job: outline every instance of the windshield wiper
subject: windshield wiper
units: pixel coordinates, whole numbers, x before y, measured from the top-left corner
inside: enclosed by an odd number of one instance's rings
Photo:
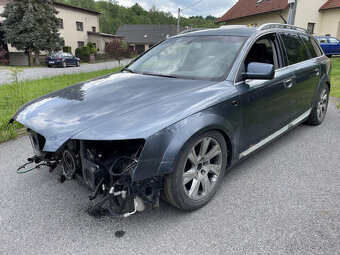
[[[132,73],[134,73],[134,71],[127,67],[126,67],[122,69],[122,71],[126,71]]]
[[[160,74],[150,73],[141,73],[144,75],[159,76],[160,77],[175,78],[179,78],[179,77],[171,75]]]

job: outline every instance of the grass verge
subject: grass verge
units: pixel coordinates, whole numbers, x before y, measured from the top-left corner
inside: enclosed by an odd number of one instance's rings
[[[0,143],[18,137],[23,126],[16,122],[12,125],[7,126],[7,123],[21,105],[33,99],[51,92],[61,89],[79,82],[88,80],[120,70],[120,68],[113,69],[109,69],[91,72],[57,76],[49,78],[38,79],[38,80],[23,81],[16,84],[15,83],[0,85]]]
[[[331,59],[332,63],[332,69],[331,86],[331,90],[330,95],[339,99],[340,99],[340,57],[336,58],[333,58]],[[340,110],[340,104],[339,104],[337,106]]]

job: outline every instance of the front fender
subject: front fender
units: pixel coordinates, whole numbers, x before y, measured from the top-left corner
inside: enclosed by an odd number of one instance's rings
[[[162,175],[170,173],[173,171],[184,147],[187,142],[201,134],[207,131],[212,130],[219,130],[223,134],[226,139],[227,144],[230,155],[229,159],[233,159],[238,151],[239,138],[240,134],[240,122],[238,118],[240,118],[239,109],[232,112],[228,111],[228,119],[218,114],[211,112],[205,114],[201,114],[177,130],[176,134],[172,140],[163,156],[162,161],[158,170],[158,175]]]
[[[171,173],[175,169],[176,163],[185,144],[194,137],[208,130],[219,130],[227,138],[228,150],[231,154],[230,159],[234,158],[239,149],[238,148],[241,125],[240,116],[240,107],[232,106],[229,100],[206,110],[186,118],[160,131],[147,139],[139,160],[138,165],[133,175],[133,181],[136,181],[152,177]]]

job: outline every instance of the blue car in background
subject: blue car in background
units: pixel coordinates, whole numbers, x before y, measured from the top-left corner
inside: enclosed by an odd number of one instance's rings
[[[316,36],[317,39],[325,54],[326,55],[329,57],[330,57],[333,55],[340,55],[340,40],[334,37],[328,36]]]
[[[80,65],[80,59],[76,57],[70,53],[64,52],[56,52],[58,53],[53,53],[49,55],[46,59],[46,64],[49,68],[50,67],[56,66],[65,68],[68,66],[75,66],[79,67]]]

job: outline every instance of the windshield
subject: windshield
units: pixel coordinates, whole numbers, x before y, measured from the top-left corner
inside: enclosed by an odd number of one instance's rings
[[[241,46],[246,37],[234,36],[182,36],[184,37],[171,38],[163,42],[150,50],[138,59],[128,67],[130,71],[144,74],[165,76],[185,78],[208,79],[214,80],[219,79],[226,75],[234,60]]]

